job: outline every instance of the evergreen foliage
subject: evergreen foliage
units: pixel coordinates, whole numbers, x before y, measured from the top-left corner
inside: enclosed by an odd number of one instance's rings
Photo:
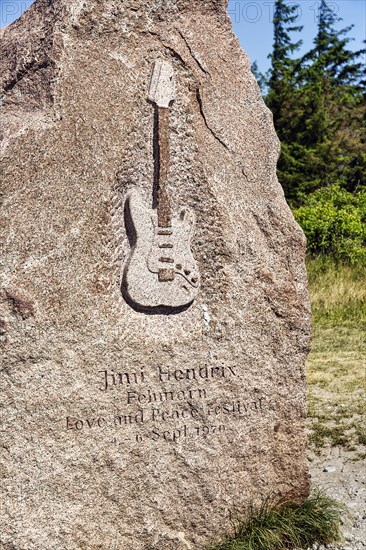
[[[277,130],[281,133],[280,129],[286,127],[284,116],[288,107],[287,103],[290,98],[295,85],[297,61],[292,58],[293,55],[302,44],[301,40],[293,43],[291,37],[292,33],[301,31],[303,27],[295,24],[297,17],[297,5],[289,5],[283,0],[276,0],[274,16],[274,38],[273,51],[270,55],[271,63],[271,68],[268,78],[268,93],[266,99],[267,104],[273,113]]]
[[[349,49],[351,26],[337,31],[336,26],[340,20],[325,0],[320,3],[317,34],[312,49],[302,57],[296,57],[301,41],[293,40],[293,33],[301,31],[302,27],[296,24],[297,5],[288,4],[283,0],[276,0],[274,21],[274,38],[271,68],[266,78],[259,74],[255,64],[253,70],[260,78],[261,87],[265,94],[266,103],[273,113],[276,130],[282,145],[282,152],[278,166],[278,176],[290,204],[295,210],[296,217],[305,230],[309,241],[309,250],[313,253],[326,253],[343,260],[360,261],[365,257],[365,235],[361,228],[366,219],[363,211],[366,167],[366,86],[365,69],[361,61],[364,50],[354,52]]]

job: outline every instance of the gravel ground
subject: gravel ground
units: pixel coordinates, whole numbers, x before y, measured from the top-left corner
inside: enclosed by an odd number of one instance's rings
[[[343,503],[349,508],[350,518],[345,517],[343,526],[344,542],[337,550],[366,550],[366,459],[360,460],[360,454],[365,455],[366,448],[362,447],[352,452],[348,452],[341,448],[331,448],[323,451],[321,456],[309,456],[313,487],[323,489],[327,495]]]

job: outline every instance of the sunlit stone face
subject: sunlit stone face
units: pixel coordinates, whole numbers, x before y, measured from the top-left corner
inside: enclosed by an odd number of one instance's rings
[[[308,490],[304,429],[305,403],[304,363],[310,340],[310,313],[304,264],[305,241],[286,204],[275,174],[279,148],[272,121],[250,69],[249,61],[234,38],[223,2],[80,2],[37,2],[16,25],[0,32],[0,82],[3,96],[1,140],[3,242],[0,331],[4,365],[4,447],[6,517],[2,543],[21,548],[104,548],[177,550],[203,548],[229,528],[229,511],[244,511],[253,498],[261,500],[270,494],[300,499]],[[175,248],[164,247],[157,260],[150,255],[162,244],[176,244],[172,239],[149,241],[147,231],[134,235],[128,215],[128,197],[138,192],[151,222],[158,220],[159,184],[166,182],[163,203],[193,230],[179,239],[182,259],[171,258]],[[171,64],[177,82],[165,126],[170,155],[159,157],[159,133],[155,102],[148,99],[152,68],[158,59]],[[148,281],[161,308],[129,299],[123,280],[138,236],[142,246],[133,284],[144,297]],[[179,277],[193,288],[191,300],[182,305],[178,291],[162,291]],[[157,224],[158,230],[169,230],[169,220]]]

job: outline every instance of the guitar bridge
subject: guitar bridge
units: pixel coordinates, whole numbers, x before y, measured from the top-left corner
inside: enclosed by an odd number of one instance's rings
[[[175,273],[174,269],[170,269],[164,268],[159,270],[158,277],[159,282],[169,282],[174,281],[175,277]]]

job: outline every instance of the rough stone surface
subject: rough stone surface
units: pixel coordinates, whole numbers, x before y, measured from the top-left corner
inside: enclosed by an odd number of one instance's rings
[[[250,70],[250,63],[233,35],[224,0],[126,0],[120,1],[38,0],[19,21],[0,31],[1,145],[1,199],[2,273],[0,301],[4,437],[1,457],[4,470],[1,549],[66,549],[202,549],[230,527],[229,514],[242,513],[248,504],[271,493],[300,498],[307,494],[309,481],[305,457],[305,381],[303,368],[310,341],[310,312],[304,263],[304,237],[287,206],[275,173],[279,147],[271,118]],[[157,59],[172,61],[177,79],[177,96],[170,113],[171,163],[169,186],[174,213],[184,204],[195,212],[196,224],[191,246],[201,277],[199,293],[190,308],[168,315],[134,311],[121,295],[121,277],[131,250],[124,222],[124,200],[135,189],[150,203],[153,183],[153,110],[146,100],[152,63]]]

